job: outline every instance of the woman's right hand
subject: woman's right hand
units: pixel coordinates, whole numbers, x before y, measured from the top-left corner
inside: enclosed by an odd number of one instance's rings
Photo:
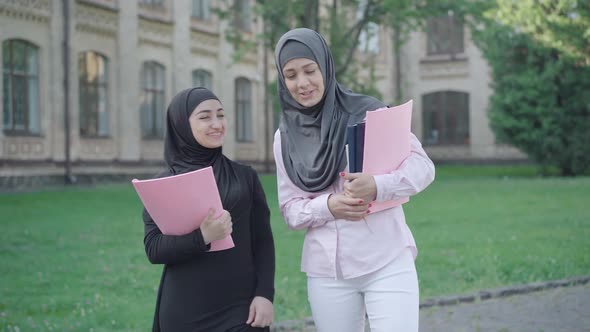
[[[228,211],[224,210],[220,217],[216,218],[213,218],[215,211],[214,209],[210,209],[208,215],[202,223],[200,227],[201,231],[205,244],[209,244],[213,241],[222,239],[226,237],[232,233],[232,222],[231,217]]]
[[[369,206],[368,202],[364,202],[363,200],[356,198],[352,198],[348,196],[343,193],[339,193],[330,195],[328,199],[328,207],[333,216],[337,219],[344,219],[353,221],[357,221],[361,220],[368,215],[369,211],[368,210]]]

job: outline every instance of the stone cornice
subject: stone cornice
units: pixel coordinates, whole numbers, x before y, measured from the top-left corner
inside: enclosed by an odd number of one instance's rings
[[[86,4],[86,5],[90,6],[104,9],[114,11],[118,11],[118,5],[117,1],[101,0],[77,0],[78,3]]]
[[[192,29],[190,34],[191,44],[191,52],[195,54],[201,54],[216,57],[218,52],[219,46],[219,35],[213,35],[211,34],[193,30]]]
[[[419,66],[420,70],[420,78],[433,78],[456,77],[469,77],[469,63],[467,59],[455,59],[457,60],[443,61],[421,61]]]
[[[169,23],[164,22],[151,20],[140,18],[139,21],[139,30],[138,28],[139,42],[140,44],[144,43],[168,48],[172,48],[173,32],[174,25]]]
[[[76,11],[76,31],[88,32],[104,36],[112,37],[116,37],[118,30],[118,13],[115,11],[91,5],[80,3],[77,4]]]
[[[52,5],[51,0],[3,0],[0,4],[0,16],[10,17],[25,20],[36,22],[47,22],[51,19]]]

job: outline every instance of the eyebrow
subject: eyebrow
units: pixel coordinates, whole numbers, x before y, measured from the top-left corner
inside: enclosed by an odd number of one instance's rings
[[[213,112],[213,110],[205,109],[203,110],[201,110],[196,113],[198,114],[206,112],[209,113]],[[218,113],[220,111],[224,111],[224,109],[222,108],[217,109]]]
[[[301,66],[305,69],[310,66],[314,65],[318,65],[316,64],[318,63],[312,62],[308,63],[308,64]],[[293,71],[296,69],[292,68],[286,68],[288,69],[284,69],[283,72]]]

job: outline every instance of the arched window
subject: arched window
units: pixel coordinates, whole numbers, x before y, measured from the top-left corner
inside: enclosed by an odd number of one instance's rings
[[[236,88],[235,93],[236,126],[237,130],[236,137],[237,141],[242,142],[250,142],[253,140],[252,125],[252,90],[250,81],[247,79],[242,77],[236,79],[235,84]]]
[[[2,94],[3,104],[3,124],[4,132],[8,134],[40,134],[39,79],[39,48],[33,44],[27,41],[18,39],[9,39],[2,42],[3,82],[3,90]]]
[[[193,71],[192,75],[193,81],[193,86],[196,87],[204,87],[208,89],[212,90],[212,74],[209,72],[205,70],[199,69]]]
[[[80,52],[78,57],[79,75],[79,87],[80,135],[85,136],[107,136],[109,133],[108,108],[108,59],[102,55],[92,51]]]
[[[442,91],[422,95],[423,115],[423,143],[426,145],[468,145],[470,140],[469,127],[469,94],[467,93],[452,91]]]
[[[165,101],[165,67],[157,62],[152,61],[148,61],[143,63],[141,74],[142,93],[141,96],[141,120],[142,136],[145,138],[158,138],[160,139],[164,137]]]

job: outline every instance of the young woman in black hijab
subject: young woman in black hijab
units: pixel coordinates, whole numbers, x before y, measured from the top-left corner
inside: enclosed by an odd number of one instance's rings
[[[270,213],[262,187],[255,171],[251,167],[229,160],[221,151],[226,128],[223,107],[217,97],[210,91],[204,88],[193,88],[182,91],[174,97],[167,110],[167,129],[164,154],[167,168],[159,177],[181,174],[206,167],[212,166],[224,209],[223,215],[216,219],[209,215],[199,228],[188,234],[180,236],[163,235],[145,209],[143,213],[145,233],[144,242],[146,253],[150,261],[155,264],[164,264],[157,300],[153,331],[177,332],[188,331],[268,331],[273,319],[274,273],[275,267],[274,246],[270,223]],[[209,252],[210,242],[231,234],[236,247],[226,250]]]

